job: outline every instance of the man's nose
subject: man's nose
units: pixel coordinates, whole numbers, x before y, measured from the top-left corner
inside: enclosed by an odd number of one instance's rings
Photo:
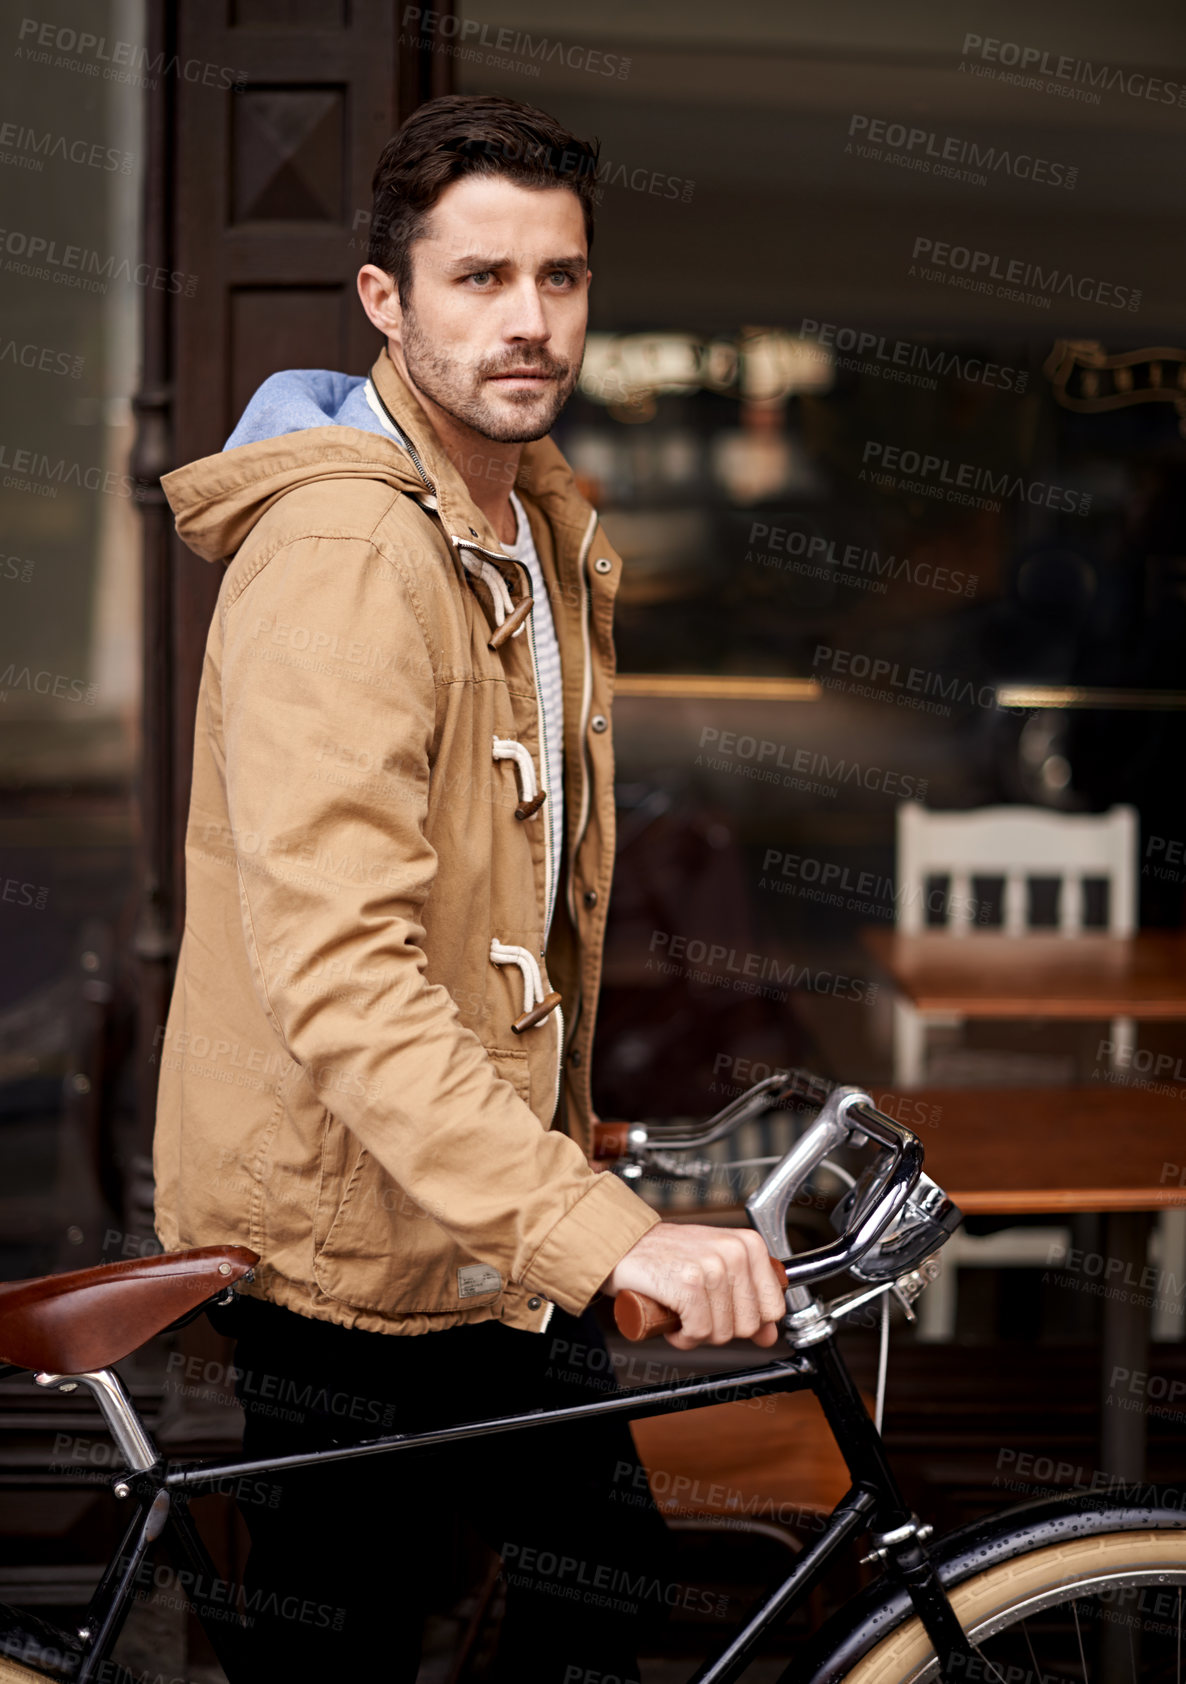
[[[534,279],[526,279],[513,288],[508,303],[508,310],[504,325],[504,334],[508,339],[542,344],[550,338],[550,328],[540,295]]]

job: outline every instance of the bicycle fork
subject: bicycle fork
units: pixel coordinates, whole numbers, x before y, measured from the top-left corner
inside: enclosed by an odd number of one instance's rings
[[[851,1474],[854,1485],[833,1511],[826,1533],[802,1551],[788,1576],[754,1613],[716,1661],[706,1662],[692,1676],[688,1684],[733,1684],[748,1663],[759,1640],[815,1583],[833,1557],[860,1532],[871,1531],[874,1557],[881,1560],[890,1579],[904,1588],[940,1659],[940,1678],[947,1684],[970,1684],[971,1680],[992,1680],[996,1674],[966,1637],[923,1542],[931,1529],[921,1526],[906,1505],[887,1460],[881,1439],[837,1349],[830,1328],[801,1355],[803,1376],[822,1407]]]
[[[939,1659],[939,1675],[945,1684],[968,1684],[968,1679],[991,1679],[995,1673],[964,1632],[936,1568],[924,1545],[933,1528],[922,1525],[906,1504],[886,1456],[883,1442],[829,1332],[810,1352],[817,1376],[813,1387],[853,1479],[855,1489],[868,1494],[875,1531],[871,1533],[873,1548],[863,1560],[880,1560],[888,1577],[906,1591]]]

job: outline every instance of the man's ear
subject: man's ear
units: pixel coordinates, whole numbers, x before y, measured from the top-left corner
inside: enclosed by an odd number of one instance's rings
[[[371,263],[360,268],[357,277],[357,288],[362,306],[369,320],[380,332],[387,336],[398,333],[402,323],[402,311],[394,277]]]

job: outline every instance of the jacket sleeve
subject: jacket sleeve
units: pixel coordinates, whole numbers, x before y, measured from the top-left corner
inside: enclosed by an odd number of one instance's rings
[[[616,1177],[593,1172],[576,1142],[547,1128],[497,1070],[446,988],[427,979],[422,915],[437,865],[425,831],[436,731],[437,653],[429,645],[429,621],[402,567],[363,539],[306,537],[277,551],[222,612],[220,686],[227,805],[243,923],[257,991],[275,1030],[326,1106],[410,1196],[472,1256],[573,1313],[583,1310],[614,1265],[660,1217]],[[354,767],[396,768],[395,780],[338,779],[325,775],[345,749]]]

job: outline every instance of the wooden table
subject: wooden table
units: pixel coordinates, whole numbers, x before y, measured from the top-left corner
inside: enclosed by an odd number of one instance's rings
[[[1124,1474],[1143,1466],[1143,1412],[1120,1410],[1108,1386],[1112,1367],[1148,1368],[1149,1306],[1131,1281],[1142,1279],[1151,1211],[1184,1203],[1186,1193],[1166,1167],[1186,1162],[1186,1060],[1163,1054],[1143,1060],[1134,1035],[1136,1021],[1186,1021],[1186,932],[1147,931],[1123,938],[1102,933],[1002,935],[992,931],[906,933],[879,926],[862,931],[865,944],[895,983],[895,1080],[916,1093],[924,1077],[922,1026],[924,1018],[1108,1020],[1107,1056],[1098,1060],[1105,1082],[1097,1086],[1027,1092],[1010,1089],[959,1091],[936,1097],[959,1122],[934,1144],[937,1177],[969,1215],[1100,1211],[1106,1215],[1102,1278],[1093,1284],[1102,1297],[1104,1354],[1103,1455],[1107,1468]],[[1180,1304],[1186,1283],[1173,1281],[1163,1297]]]
[[[1125,1479],[1141,1479],[1144,1471],[1145,1426],[1143,1410],[1122,1407],[1137,1396],[1117,1396],[1111,1381],[1116,1369],[1148,1374],[1150,1312],[1158,1295],[1180,1304],[1186,1284],[1164,1268],[1151,1270],[1146,1261],[1151,1212],[1186,1205],[1186,1096],[1163,1095],[1137,1085],[1112,1083],[1079,1087],[1039,1089],[923,1089],[910,1092],[913,1114],[935,1118],[934,1127],[919,1130],[925,1149],[925,1170],[966,1214],[1002,1215],[1101,1212],[1106,1216],[1101,1253],[1071,1253],[1068,1270],[1078,1288],[1102,1299],[1101,1463],[1106,1472]]]
[[[925,1169],[966,1213],[999,1215],[1083,1212],[1147,1212],[1186,1205],[1186,1083],[1180,1099],[1115,1081],[1074,1087],[910,1090],[910,1116],[935,1116],[935,1127],[917,1128],[926,1153]]]
[[[894,1016],[894,1078],[912,1088],[925,1080],[925,1020],[955,1022],[970,1018],[1108,1020],[1107,1061],[1117,1070],[1134,1065],[1137,1020],[1186,1020],[1186,933],[1153,931],[1122,938],[1097,932],[1073,935],[1046,933],[1006,936],[993,932],[905,934],[893,928],[871,927],[861,932],[866,946],[893,979],[897,992]]]
[[[1145,931],[1126,939],[1093,932],[1076,936],[1036,933],[1016,937],[974,931],[959,937],[939,932],[908,935],[888,927],[868,927],[861,932],[865,945],[889,973],[899,991],[917,1010],[983,1018],[1105,1019],[1120,1016],[1151,1020],[1186,1020],[1186,932]]]

